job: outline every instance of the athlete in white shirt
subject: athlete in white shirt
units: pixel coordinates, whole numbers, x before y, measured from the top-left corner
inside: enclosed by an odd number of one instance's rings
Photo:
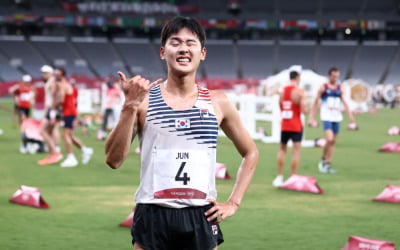
[[[335,146],[335,145],[340,128],[340,123],[343,119],[342,114],[342,105],[348,114],[349,122],[355,124],[354,118],[345,99],[344,88],[338,82],[340,75],[338,68],[331,68],[328,73],[328,83],[323,84],[319,89],[316,97],[313,102],[311,109],[310,108],[309,124],[315,123],[314,116],[318,102],[321,98],[320,117],[322,122],[325,135],[326,143],[323,149],[322,157],[318,166],[320,173],[329,173],[333,174],[337,172],[331,167],[331,163]]]
[[[201,88],[195,82],[197,67],[206,58],[205,31],[196,20],[177,16],[165,25],[161,34],[162,47],[160,49],[160,58],[166,61],[168,68],[168,76],[164,82],[160,79],[152,83],[139,75],[129,79],[120,71],[121,87],[126,97],[119,120],[106,142],[106,150],[107,164],[114,169],[120,167],[129,152],[132,136],[139,135],[142,153],[141,181],[135,197],[137,205],[132,230],[134,249],[215,249],[223,240],[218,224],[226,218],[235,214],[252,179],[258,160],[258,151],[252,139],[244,127],[234,106],[223,93]],[[227,201],[220,203],[216,201],[215,176],[216,146],[218,125],[232,141],[242,158],[234,188]]]

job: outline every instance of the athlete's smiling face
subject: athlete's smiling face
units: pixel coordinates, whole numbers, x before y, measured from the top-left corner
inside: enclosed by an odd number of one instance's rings
[[[187,28],[182,28],[179,32],[170,36],[166,41],[165,46],[160,48],[160,55],[161,59],[166,60],[168,66],[168,70],[173,72],[177,74],[185,74],[195,73],[200,63],[200,61],[205,59],[206,55],[206,49],[202,47],[197,35]]]

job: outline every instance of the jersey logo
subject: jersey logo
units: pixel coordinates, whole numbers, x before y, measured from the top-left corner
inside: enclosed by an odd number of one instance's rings
[[[175,128],[178,129],[186,128],[190,128],[190,119],[175,119]]]
[[[213,235],[218,235],[218,227],[215,225],[213,225],[211,226]]]
[[[209,116],[209,110],[207,109],[200,109],[200,116],[203,118],[208,118]]]

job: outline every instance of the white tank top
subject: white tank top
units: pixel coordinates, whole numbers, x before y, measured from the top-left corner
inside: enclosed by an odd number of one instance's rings
[[[217,119],[212,106],[211,99],[208,89],[198,88],[198,98],[194,106],[187,110],[174,110],[165,103],[161,94],[160,86],[156,86],[149,92],[149,104],[144,128],[139,138],[141,149],[141,181],[135,196],[136,203],[154,204],[167,207],[178,208],[208,205],[207,199],[216,199],[217,194],[215,184],[216,147],[218,130]]]
[[[45,98],[45,108],[51,108],[53,100],[50,88],[50,81],[54,80],[51,78],[49,78],[45,84],[44,88]]]
[[[321,98],[322,101],[320,111],[320,118],[322,121],[339,122],[343,120],[341,109],[342,111],[342,105],[341,96],[342,94],[340,85],[337,85],[335,89],[333,89],[329,88],[327,84],[324,84],[324,92]]]

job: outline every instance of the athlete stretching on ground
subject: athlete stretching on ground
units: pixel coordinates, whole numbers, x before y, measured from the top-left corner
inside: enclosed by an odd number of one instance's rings
[[[106,142],[107,164],[113,168],[118,168],[127,156],[130,148],[132,137],[138,133],[142,152],[141,157],[141,174],[140,185],[136,193],[136,207],[132,229],[134,249],[197,249],[201,250],[216,249],[223,239],[218,223],[235,214],[252,179],[258,160],[258,150],[244,127],[234,106],[224,94],[199,87],[195,82],[196,72],[200,62],[206,58],[205,32],[198,22],[190,18],[176,17],[164,26],[161,36],[160,58],[166,61],[168,68],[168,75],[165,81],[158,80],[150,84],[149,80],[139,76],[128,79],[120,72],[121,86],[126,98],[119,120]],[[215,172],[218,125],[232,141],[243,158],[232,193],[226,202],[220,203],[216,201]]]

